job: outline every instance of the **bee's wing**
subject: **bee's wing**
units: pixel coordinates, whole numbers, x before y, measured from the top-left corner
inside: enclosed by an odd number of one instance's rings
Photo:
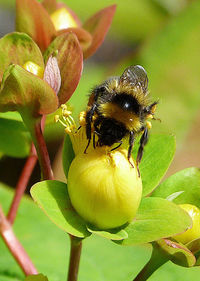
[[[143,88],[144,93],[146,93],[148,86],[148,79],[147,74],[145,70],[142,66],[138,65],[134,66],[131,66],[125,69],[125,70],[121,76],[120,79],[120,83],[129,84],[133,85],[134,86],[139,86]]]

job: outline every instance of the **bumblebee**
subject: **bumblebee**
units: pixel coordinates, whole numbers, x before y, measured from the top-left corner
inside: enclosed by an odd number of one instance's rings
[[[100,85],[94,88],[89,98],[88,106],[86,112],[86,134],[88,141],[87,147],[84,152],[86,153],[88,147],[91,141],[93,134],[93,144],[94,148],[97,146],[113,146],[114,144],[118,144],[113,150],[119,147],[122,143],[122,139],[127,136],[129,136],[129,144],[127,157],[130,163],[130,159],[134,143],[136,136],[141,135],[139,148],[136,159],[137,169],[142,157],[145,144],[146,145],[148,138],[148,131],[152,125],[147,119],[155,119],[154,115],[158,101],[151,103],[148,90],[148,78],[145,69],[139,65],[135,66],[131,66],[126,69],[120,77],[112,77],[110,78]],[[95,136],[99,137],[96,143]]]

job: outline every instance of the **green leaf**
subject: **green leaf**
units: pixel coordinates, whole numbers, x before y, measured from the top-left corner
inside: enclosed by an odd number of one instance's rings
[[[30,135],[27,131],[22,122],[15,121],[10,119],[0,118],[0,130],[1,134],[0,141],[0,152],[6,155],[13,157],[25,157],[29,154],[30,148],[30,144],[31,140]]]
[[[144,149],[144,154],[141,162],[139,166],[140,171],[143,184],[143,196],[145,196],[152,192],[152,191],[159,183],[165,174],[173,158],[175,151],[175,140],[174,136],[166,135],[158,135],[154,134],[156,135],[151,135],[147,144]],[[138,149],[138,145],[135,145],[133,152],[133,158],[136,159]]]
[[[38,270],[48,277],[49,281],[57,281],[66,280],[67,270],[67,265],[69,261],[70,243],[68,235],[52,223],[42,211],[31,201],[29,197],[25,196],[22,200],[14,226],[14,231]],[[91,280],[100,281],[132,281],[137,274],[149,260],[151,253],[151,249],[150,245],[127,246],[123,247],[96,235],[91,235],[89,239],[84,239],[80,266],[79,281]],[[156,280],[169,281],[179,280],[184,281],[199,279],[199,267],[194,267],[189,269],[181,267],[169,262],[154,274]],[[0,280],[5,281],[24,281],[24,274],[8,251],[1,238],[0,241]],[[6,214],[13,196],[13,188],[12,190],[0,183],[0,193],[1,203]]]
[[[56,38],[50,45],[46,51],[44,56],[46,62],[51,54],[58,51],[57,57],[58,65],[60,70],[61,78],[61,85],[60,90],[58,93],[58,97],[60,104],[66,103],[72,95],[78,85],[82,73],[83,63],[83,57],[81,48],[77,38],[73,33],[66,33],[56,37]]]
[[[68,178],[68,173],[71,163],[73,160],[75,156],[72,145],[69,135],[67,134],[65,137],[63,148],[62,156],[63,168],[66,178]]]
[[[126,231],[121,228],[117,228],[109,230],[100,230],[91,225],[90,224],[87,228],[89,232],[93,233],[108,239],[115,240],[122,240],[128,238],[128,233],[127,235]]]
[[[30,275],[26,277],[24,281],[48,281],[48,278],[42,274],[37,274],[39,275]]]
[[[9,71],[9,73],[3,84],[3,87],[0,93],[0,111],[18,111],[21,113],[27,111],[29,112],[29,115],[38,116],[38,114],[47,114],[52,112],[56,110],[58,106],[58,102],[57,97],[53,89],[49,85],[49,84],[35,75],[27,71],[18,65],[11,65]]]
[[[0,118],[3,119],[13,120],[21,122],[23,122],[21,116],[18,112],[8,112],[10,111],[3,113],[0,112]]]
[[[162,251],[166,254],[171,261],[179,265],[189,267],[194,266],[196,262],[196,259],[192,252],[185,246],[179,243],[172,241],[168,239],[163,239],[156,242],[159,246]]]
[[[123,229],[128,233],[128,238],[118,243],[125,245],[132,245],[151,242],[165,237],[169,237],[176,234],[183,232],[189,228],[191,224],[191,219],[189,215],[182,209],[176,205],[164,199],[160,198],[153,198],[149,197],[147,198],[143,198],[137,214],[133,222]]]
[[[33,198],[42,209],[49,218],[59,227],[63,230],[77,237],[83,238],[90,235],[90,234],[87,230],[86,226],[86,222],[79,216],[73,208],[70,201],[66,184],[62,182],[56,181],[44,181],[36,184],[31,188],[31,194]]]
[[[200,208],[200,169],[196,168],[189,168],[182,170],[171,176],[159,185],[158,187],[152,194],[153,197],[160,197],[165,198],[169,200],[173,200],[176,204],[192,204]]]
[[[15,32],[6,35],[0,39],[0,82],[1,82],[3,75],[3,74],[6,69],[11,64],[16,64],[22,66],[28,61],[31,61],[43,68],[44,68],[44,64],[42,55],[39,48],[38,47],[34,41],[26,34],[22,33]]]
[[[16,30],[22,32],[26,33],[33,38],[34,42],[35,41],[42,51],[45,51],[48,46],[53,39],[56,35],[56,31],[52,21],[51,21],[50,17],[45,9],[42,5],[42,4],[35,0],[17,0],[16,3]]]

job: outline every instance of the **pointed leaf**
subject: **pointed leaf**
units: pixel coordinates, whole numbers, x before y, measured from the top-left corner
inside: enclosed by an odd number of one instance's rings
[[[155,135],[150,136],[147,144],[144,149],[144,154],[141,162],[139,166],[140,171],[143,184],[143,196],[145,196],[152,192],[159,183],[165,174],[174,156],[175,150],[175,140],[174,136],[166,135]],[[135,160],[138,150],[138,145],[135,145],[133,152],[133,156]]]
[[[30,275],[25,278],[25,281],[48,281],[48,278],[42,274],[38,274],[36,275]]]
[[[152,196],[156,197],[160,197],[168,199],[173,197],[173,201],[177,204],[192,204],[200,208],[200,169],[198,168],[188,168],[183,170],[182,170],[171,176],[159,185],[157,189],[153,192]]]
[[[43,79],[53,88],[56,94],[58,93],[60,89],[61,81],[60,71],[58,65],[57,58],[54,56],[50,56],[47,62],[47,64],[45,68],[44,75]]]
[[[65,174],[66,178],[68,178],[68,174],[69,168],[75,156],[73,148],[69,135],[67,134],[65,137],[63,148],[62,158],[63,166],[63,170]]]
[[[122,240],[128,238],[128,235],[125,230],[124,230],[120,228],[113,229],[109,230],[100,230],[91,225],[90,224],[87,228],[89,232],[93,233],[108,239],[115,240]]]
[[[143,243],[151,242],[165,237],[169,237],[176,234],[183,232],[188,229],[191,225],[191,219],[189,215],[182,209],[176,205],[164,199],[160,198],[153,198],[149,197],[147,198],[143,198],[136,217],[133,222],[123,229],[128,233],[128,238],[119,243],[126,245],[133,245]]]
[[[82,51],[80,45],[76,36],[72,32],[67,34],[62,34],[55,39],[51,44],[47,50],[45,54],[45,62],[48,58],[53,52],[58,51],[57,59],[60,71],[61,77],[61,87],[58,96],[60,104],[64,104],[71,96],[75,90],[79,82],[81,76],[83,64]]]
[[[77,37],[80,44],[83,52],[90,46],[92,41],[92,37],[91,34],[84,29],[79,27],[72,27],[70,28],[69,28],[58,31],[58,35],[65,33],[70,33],[70,32],[74,33]]]
[[[90,46],[84,53],[84,58],[88,58],[90,56],[95,53],[95,52],[102,43],[107,33],[110,26],[116,9],[116,5],[112,5],[112,6],[107,7],[99,11],[91,17],[83,24],[83,28],[87,30],[92,36],[92,42]]]
[[[39,48],[38,47],[32,39],[27,35],[23,33],[14,32],[9,34],[8,34],[1,38],[0,41],[0,82],[1,82],[3,75],[3,74],[7,67],[11,64],[17,64],[21,66],[23,66],[27,61],[31,61],[35,63],[41,67],[44,68],[43,58]]]
[[[81,218],[79,216],[73,208],[70,201],[66,184],[62,182],[56,181],[44,181],[36,184],[31,188],[31,194],[33,198],[42,209],[49,218],[60,228],[74,236],[79,237],[85,237],[91,235],[87,230],[85,221]]]
[[[55,0],[43,0],[41,3],[45,9],[49,14],[53,13],[57,8],[57,1]]]
[[[58,102],[57,97],[55,93],[51,87],[43,80],[19,66],[17,65],[12,65],[5,81],[3,85],[3,88],[0,93],[0,111],[4,112],[7,111],[24,111],[24,109],[29,109],[29,114],[36,115],[48,114],[56,110],[58,106]]]
[[[56,31],[50,17],[44,7],[36,0],[17,0],[16,3],[16,30],[22,32],[26,33],[33,38],[33,39],[38,45],[42,51],[46,50],[46,49],[56,35]]]
[[[172,241],[168,239],[162,239],[156,242],[159,246],[162,251],[167,255],[170,260],[176,264],[183,266],[190,267],[195,265],[196,261],[196,259],[192,252],[185,246],[179,243]]]

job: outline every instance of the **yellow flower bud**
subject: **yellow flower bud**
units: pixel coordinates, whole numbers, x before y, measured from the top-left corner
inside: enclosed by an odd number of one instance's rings
[[[41,78],[43,78],[44,73],[44,69],[38,65],[31,61],[27,61],[23,66],[23,68],[35,75],[36,75]]]
[[[177,241],[183,243],[181,244],[186,244],[198,238],[200,238],[200,210],[196,206],[189,204],[180,204],[182,205],[178,205],[183,209],[191,216],[193,224],[192,227],[183,233],[175,236],[174,237]]]
[[[72,27],[76,27],[78,26],[75,20],[72,16],[70,12],[65,8],[63,8],[65,7],[61,8],[52,13],[50,16],[56,30],[58,31],[64,29],[66,29]]]
[[[78,153],[74,159],[69,170],[68,179],[68,189],[70,198],[73,206],[79,215],[87,221],[100,229],[108,229],[118,227],[128,222],[131,222],[135,216],[140,203],[142,192],[142,182],[137,170],[135,163],[131,160],[135,168],[131,166],[127,158],[127,150],[123,149],[120,149],[108,152],[106,147],[97,147],[98,148],[89,151],[88,154]]]

